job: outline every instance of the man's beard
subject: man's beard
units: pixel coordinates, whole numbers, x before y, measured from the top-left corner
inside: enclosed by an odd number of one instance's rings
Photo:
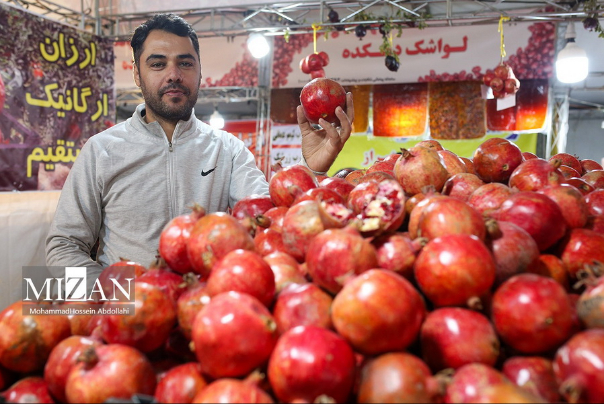
[[[186,87],[175,83],[162,88],[155,94],[148,91],[142,80],[141,81],[141,89],[145,102],[146,108],[152,111],[154,115],[164,120],[177,123],[180,120],[188,120],[197,101],[197,90],[192,95]],[[164,93],[172,89],[177,89],[183,92],[183,96],[186,97],[186,103],[177,105],[169,104],[162,99]]]

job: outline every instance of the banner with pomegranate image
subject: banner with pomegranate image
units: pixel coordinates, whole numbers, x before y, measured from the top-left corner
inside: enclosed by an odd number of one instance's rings
[[[2,3],[0,7],[0,191],[60,190],[79,151],[88,138],[114,124],[115,110],[113,55],[113,45],[111,41],[44,18]]]

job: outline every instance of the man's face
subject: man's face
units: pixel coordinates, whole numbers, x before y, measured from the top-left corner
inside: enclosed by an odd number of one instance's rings
[[[201,79],[201,68],[197,54],[189,38],[179,36],[160,30],[152,30],[143,44],[143,51],[140,57],[139,64],[134,66],[134,80],[141,89],[146,105],[146,118],[147,122],[162,120],[175,123],[179,120],[185,120],[189,118],[193,107],[196,103]]]

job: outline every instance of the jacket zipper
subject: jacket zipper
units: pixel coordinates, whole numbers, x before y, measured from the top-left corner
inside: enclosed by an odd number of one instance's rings
[[[170,217],[175,217],[177,209],[176,210],[175,191],[175,183],[174,172],[173,168],[174,164],[173,160],[174,158],[171,153],[174,151],[172,142],[168,141],[169,146],[168,163],[168,181],[170,208]]]

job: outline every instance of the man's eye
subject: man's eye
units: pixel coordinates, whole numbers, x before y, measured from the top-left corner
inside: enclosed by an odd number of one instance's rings
[[[159,68],[164,66],[164,63],[158,62],[156,63],[152,63],[151,66],[153,68]]]
[[[181,62],[181,66],[188,67],[192,67],[193,65],[193,63],[189,62]]]

